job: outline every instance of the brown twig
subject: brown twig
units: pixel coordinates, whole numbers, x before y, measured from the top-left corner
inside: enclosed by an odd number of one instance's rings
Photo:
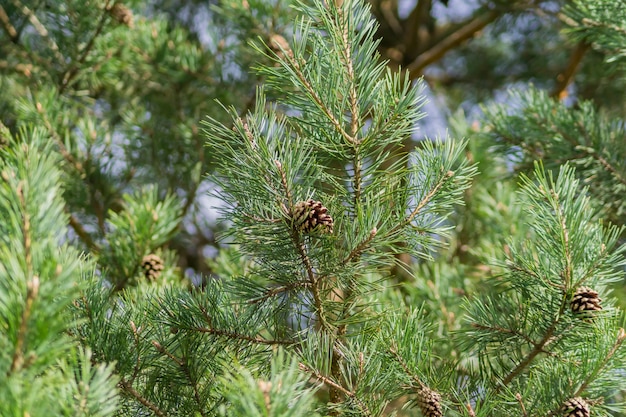
[[[409,369],[406,363],[400,355],[395,347],[391,346],[388,350],[393,356],[403,369],[406,374],[422,389],[427,388],[425,384]]]
[[[310,374],[317,379],[323,382],[327,386],[341,392],[342,393],[356,402],[364,416],[370,416],[372,415],[367,406],[364,402],[357,397],[355,393],[347,389],[333,381],[329,378],[321,374],[317,371],[308,367],[304,364],[300,362],[299,367],[301,370]]]
[[[528,415],[524,405],[522,397],[520,393],[516,393],[515,397],[519,404],[522,411],[522,416],[525,417]]]
[[[205,333],[217,336],[222,336],[230,339],[246,341],[258,344],[267,345],[292,345],[295,343],[292,341],[280,340],[271,340],[255,337],[245,335],[233,332],[206,327],[193,327],[189,329],[195,331],[202,333]]]
[[[615,342],[605,357],[599,365],[587,378],[578,388],[573,397],[580,396],[587,388],[596,378],[601,371],[607,364],[621,346],[626,339],[626,333],[624,329],[620,328]]]
[[[18,0],[12,0],[13,5],[18,8],[24,16],[26,16],[35,29],[42,38],[46,39],[51,49],[54,53],[56,58],[59,62],[59,64],[63,64],[65,60],[60,51],[58,46],[54,40],[50,37],[47,30],[39,20],[33,11],[23,4]]]
[[[356,139],[346,132],[341,123],[324,103],[320,96],[317,93],[301,69],[300,65],[292,54],[286,53],[284,58],[290,70],[292,70],[306,91],[311,97],[318,107],[324,114],[339,133],[350,143],[355,143]]]
[[[133,388],[131,384],[123,379],[118,384],[122,390],[137,400],[143,405],[151,411],[158,417],[167,417],[167,415],[154,404],[144,397],[137,391]]]
[[[266,290],[263,295],[253,299],[248,300],[246,304],[257,304],[277,295],[290,291],[297,288],[304,287],[308,287],[312,284],[308,281],[298,281],[291,283],[277,287]]]
[[[194,398],[198,406],[198,411],[201,417],[206,417],[206,413],[204,412],[202,399],[198,390],[198,384],[191,373],[188,365],[184,360],[177,357],[171,353],[156,341],[151,342],[160,353],[164,354],[177,364],[184,375],[188,382],[193,388],[194,394]]]
[[[589,49],[591,45],[584,41],[581,41],[573,51],[566,69],[557,76],[557,82],[553,90],[550,95],[552,98],[561,100],[566,97],[566,90],[568,86],[572,81],[581,63],[584,56]]]
[[[367,238],[366,238],[354,248],[346,258],[341,261],[341,265],[346,265],[354,259],[360,258],[360,256],[367,248],[376,235],[377,233],[377,229],[375,226],[370,232]]]
[[[440,179],[435,185],[422,199],[417,205],[416,207],[406,219],[404,222],[405,225],[410,223],[419,213],[432,199],[448,180],[454,176],[454,171],[447,171]]]
[[[489,10],[479,15],[457,30],[440,41],[429,49],[421,53],[413,62],[408,65],[406,69],[409,73],[412,80],[421,76],[424,68],[442,58],[447,52],[476,35],[479,31],[499,17],[501,12],[494,10]]]
[[[17,43],[19,37],[17,31],[10,21],[9,17],[3,7],[0,4],[0,21],[2,22],[4,29],[8,34],[10,39],[13,43]]]
[[[69,84],[78,73],[80,69],[79,66],[83,64],[93,47],[96,39],[100,34],[108,17],[108,11],[110,0],[106,0],[102,13],[95,31],[85,46],[80,57],[76,61],[72,62],[72,66],[66,70],[61,79],[61,83],[59,87],[59,94],[62,94],[69,85]]]

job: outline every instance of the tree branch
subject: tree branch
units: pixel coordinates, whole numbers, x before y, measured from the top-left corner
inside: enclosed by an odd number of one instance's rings
[[[424,68],[442,58],[450,50],[458,46],[465,41],[473,37],[478,32],[490,23],[496,20],[502,13],[496,10],[489,10],[477,16],[465,25],[443,39],[429,49],[423,52],[411,63],[407,66],[406,71],[408,71],[412,80],[421,76]]]
[[[107,9],[109,8],[110,0],[107,0],[102,11],[98,24],[95,31],[84,48],[80,57],[76,61],[72,62],[72,66],[65,71],[62,77],[60,86],[59,87],[59,94],[62,94],[69,85],[72,80],[78,73],[80,69],[79,65],[84,63],[84,62],[94,45],[96,39],[102,31],[108,15]]]
[[[39,35],[47,41],[51,50],[53,51],[56,58],[59,62],[60,65],[64,63],[65,60],[63,56],[60,52],[59,48],[55,41],[49,36],[49,32],[47,30],[39,20],[33,11],[23,4],[22,4],[20,0],[13,0],[12,3],[21,11],[23,15],[27,17],[29,21],[33,26]],[[19,37],[19,34],[16,35]]]
[[[13,43],[17,43],[19,36],[17,31],[10,21],[9,17],[3,7],[0,4],[0,20],[2,23],[4,29]]]
[[[310,368],[304,364],[300,362],[299,367],[302,371],[309,373],[317,379],[321,381],[330,388],[334,389],[342,393],[353,400],[359,407],[364,416],[373,416],[364,402],[357,397],[355,393],[345,388],[333,381],[329,378],[321,374],[315,370]]]
[[[123,379],[118,384],[122,390],[136,399],[143,405],[151,411],[158,417],[167,417],[167,415],[162,411],[154,404],[144,397],[137,391],[132,387],[132,385]]]
[[[567,96],[566,91],[567,87],[572,81],[580,65],[584,56],[591,46],[587,42],[581,41],[572,53],[568,65],[564,71],[557,76],[557,82],[553,90],[550,95],[552,98],[562,100]]]

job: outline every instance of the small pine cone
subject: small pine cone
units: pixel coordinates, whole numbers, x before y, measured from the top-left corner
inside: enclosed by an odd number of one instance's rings
[[[581,286],[577,289],[573,296],[570,304],[571,310],[575,313],[584,313],[589,314],[595,311],[601,310],[603,308],[600,304],[601,300],[598,296],[598,292],[588,287]]]
[[[113,6],[108,9],[108,11],[113,18],[119,23],[127,26],[132,29],[134,26],[133,14],[131,10],[123,4],[117,1]]]
[[[584,399],[580,397],[576,397],[570,399],[565,402],[562,408],[563,416],[568,417],[590,417],[590,407],[588,403]]]
[[[417,404],[421,411],[424,417],[443,417],[443,412],[441,404],[441,397],[439,393],[426,387],[422,387],[417,394]]]
[[[310,199],[309,200],[300,202],[295,205],[293,211],[293,220],[295,225],[304,233],[311,233],[315,232],[328,233],[332,233],[334,223],[332,217],[327,212],[327,208],[323,206],[321,202]]]
[[[149,254],[142,259],[142,267],[144,270],[144,275],[148,280],[152,280],[156,279],[160,276],[161,272],[164,268],[163,262],[161,258],[154,254]]]

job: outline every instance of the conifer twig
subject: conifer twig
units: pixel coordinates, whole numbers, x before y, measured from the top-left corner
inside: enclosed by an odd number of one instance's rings
[[[501,13],[497,10],[489,10],[474,18],[465,25],[446,37],[429,49],[423,52],[410,64],[406,68],[410,75],[410,78],[413,80],[421,76],[424,68],[440,59],[450,50],[458,46],[465,41],[469,39],[490,23],[497,19]]]
[[[167,356],[178,365],[181,371],[184,375],[190,385],[192,386],[194,394],[194,398],[198,406],[197,410],[202,417],[206,417],[206,413],[204,411],[203,403],[201,400],[200,394],[198,390],[198,385],[196,380],[195,380],[190,372],[188,364],[184,360],[177,357],[171,353],[156,341],[152,341],[152,343],[157,350],[161,353]]]
[[[7,33],[12,42],[16,43],[18,39],[18,35],[17,31],[11,22],[4,8],[0,4],[0,21],[2,22],[4,29]]]
[[[580,41],[570,57],[570,60],[565,70],[557,76],[557,82],[553,90],[550,95],[552,98],[561,99],[565,97],[564,93],[569,85],[572,81],[581,63],[583,58],[590,47],[590,44],[584,41]]]
[[[133,388],[131,384],[122,378],[119,383],[120,388],[125,392],[133,397],[143,405],[151,411],[158,417],[167,417],[167,415],[154,404],[144,397],[137,391]]]
[[[520,407],[522,411],[522,415],[523,417],[527,417],[528,415],[524,405],[522,397],[520,393],[516,393],[515,396],[516,399],[520,405]]]
[[[31,313],[34,300],[37,298],[39,287],[39,277],[35,275],[27,284],[27,288],[26,301],[20,322],[20,323],[15,350],[12,361],[10,371],[12,373],[19,370],[23,364],[23,349],[26,336],[27,328]]]
[[[431,189],[421,200],[415,208],[403,222],[397,225],[390,230],[387,234],[391,234],[398,231],[402,227],[410,223],[432,199],[448,180],[454,176],[454,171],[447,171]]]
[[[296,281],[288,284],[266,290],[263,295],[253,299],[247,300],[247,304],[257,304],[270,298],[275,296],[292,290],[297,288],[304,287],[308,287],[312,284],[308,281]]]
[[[22,13],[29,21],[33,26],[39,35],[47,41],[51,49],[54,53],[56,58],[59,62],[59,64],[63,64],[65,60],[63,56],[60,52],[59,48],[55,41],[49,36],[49,32],[47,30],[39,20],[33,11],[25,5],[19,0],[13,0],[12,2]]]
[[[553,339],[554,332],[559,321],[558,319],[555,319],[547,330],[542,339],[536,343],[534,348],[522,359],[514,369],[510,371],[508,375],[502,380],[502,386],[506,386],[530,364],[538,354],[545,352],[544,347],[552,341]],[[558,317],[562,316],[564,303],[557,316]]]
[[[80,69],[79,66],[84,63],[85,60],[91,51],[95,43],[96,39],[102,31],[107,18],[109,5],[111,0],[106,0],[104,7],[95,31],[85,46],[79,58],[73,62],[71,67],[67,69],[61,78],[61,83],[59,87],[59,94],[62,94],[72,80],[78,73]]]
[[[196,331],[201,333],[205,333],[217,336],[222,336],[231,339],[236,340],[247,341],[253,343],[265,345],[293,345],[294,342],[285,340],[281,340],[265,339],[257,337],[248,336],[243,334],[207,327],[191,327],[190,330]]]
[[[372,416],[372,415],[367,406],[362,400],[358,398],[356,394],[352,391],[348,390],[342,386],[333,381],[329,378],[323,375],[314,369],[309,368],[309,367],[300,362],[299,367],[301,370],[310,374],[317,379],[321,381],[330,388],[334,389],[342,393],[353,400],[359,407],[364,416]]]
[[[414,373],[410,371],[407,364],[399,354],[395,346],[389,346],[388,350],[400,365],[404,371],[421,389],[426,388],[426,386]]]
[[[359,258],[362,253],[366,250],[369,244],[373,240],[377,233],[377,229],[375,226],[370,232],[367,238],[366,238],[353,249],[348,256],[341,261],[341,265],[346,265],[354,259]]]
[[[356,143],[356,139],[346,132],[342,125],[335,115],[330,110],[319,96],[305,75],[302,71],[300,66],[293,55],[294,54],[285,54],[285,58],[290,67],[295,73],[296,76],[306,91],[311,97],[318,107],[326,116],[338,132],[345,138],[347,142],[352,144]]]
[[[602,361],[590,375],[582,383],[572,397],[580,396],[586,389],[596,378],[601,371],[608,363],[622,345],[626,338],[626,333],[624,329],[620,328],[615,342]]]
[[[296,249],[305,268],[310,285],[318,318],[322,327],[327,330],[331,329],[329,324],[326,319],[323,303],[319,289],[319,281],[314,272],[312,264],[300,235],[296,228],[292,225],[290,229],[290,235],[292,242]],[[281,178],[281,182],[289,207],[286,214],[290,220],[293,216],[293,204],[291,191],[288,185],[285,172],[280,161],[276,160],[275,163],[279,171]]]

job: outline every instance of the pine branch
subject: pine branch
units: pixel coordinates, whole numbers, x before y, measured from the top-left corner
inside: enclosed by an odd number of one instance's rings
[[[396,346],[392,346],[388,348],[389,353],[391,353],[394,358],[400,365],[404,371],[406,375],[410,377],[413,382],[417,384],[421,389],[427,388],[426,384],[425,384],[410,370],[408,366],[404,360],[400,355],[397,350]]]
[[[299,366],[301,370],[308,373],[317,379],[321,381],[330,388],[340,392],[347,397],[352,399],[359,407],[361,411],[362,415],[367,416],[373,416],[372,415],[367,406],[362,400],[358,398],[356,394],[333,381],[329,378],[323,375],[317,371],[308,367],[304,364],[300,362]]]
[[[19,38],[17,31],[11,22],[4,8],[0,4],[0,20],[2,23],[3,27],[10,39],[13,43],[17,43]]]
[[[260,296],[259,297],[247,300],[247,304],[257,304],[275,296],[291,291],[297,288],[306,287],[310,287],[312,284],[308,281],[297,281],[292,283],[285,285],[269,289]]]
[[[566,95],[566,89],[573,80],[574,77],[579,68],[582,61],[586,53],[590,49],[590,44],[584,41],[580,41],[572,53],[568,65],[564,71],[557,76],[557,82],[553,90],[550,95],[552,98],[559,99],[563,99]]]
[[[505,328],[500,326],[494,325],[487,325],[476,323],[472,323],[471,326],[478,329],[483,330],[490,331],[517,336],[521,338],[526,341],[530,345],[536,347],[538,344],[533,339],[517,330]],[[541,353],[553,356],[555,353],[541,349]]]
[[[167,417],[167,414],[161,410],[153,403],[144,397],[137,391],[132,387],[133,386],[122,378],[119,384],[118,384],[122,390],[133,397],[143,405],[151,411],[158,417]]]
[[[31,246],[32,246],[30,216],[26,202],[23,189],[24,183],[20,181],[16,189],[21,207],[23,225],[22,225],[24,256],[24,263],[26,267],[26,275],[29,280],[27,283],[27,289],[26,300],[20,323],[15,350],[12,361],[10,371],[12,373],[20,369],[23,363],[23,350],[27,329],[28,323],[31,313],[33,302],[37,297],[39,289],[39,277],[33,274]]]
[[[178,365],[181,371],[187,380],[187,381],[192,387],[194,394],[194,398],[196,402],[197,406],[197,411],[200,413],[201,417],[208,417],[204,411],[203,403],[201,400],[200,395],[198,391],[197,381],[193,378],[190,372],[188,364],[184,360],[177,357],[168,351],[156,341],[152,341],[152,343],[157,350],[161,353],[165,355]]]
[[[497,10],[489,10],[479,15],[457,30],[427,50],[423,52],[412,62],[406,68],[410,75],[411,80],[419,78],[422,74],[424,68],[442,58],[446,53],[472,37],[486,26],[497,19],[502,13]]]
[[[314,272],[312,264],[300,235],[294,224],[289,231],[291,240],[297,251],[301,261],[305,268],[313,297],[318,318],[323,329],[331,331],[331,326],[327,321],[321,296],[319,286],[319,281]],[[287,210],[287,215],[289,219],[293,218],[293,204],[291,195],[291,191],[288,185],[285,173],[281,163],[276,160],[275,163],[281,175],[281,183],[288,202],[290,206]],[[282,210],[285,210],[284,205]]]
[[[516,392],[515,397],[519,404],[522,411],[522,415],[523,417],[527,417],[528,415],[524,405],[522,397],[520,393],[517,393]]]
[[[12,0],[12,2],[22,13],[29,21],[33,26],[40,36],[45,39],[48,43],[51,49],[54,53],[56,58],[60,64],[64,64],[65,59],[61,53],[58,46],[54,40],[50,37],[47,30],[39,20],[33,11],[30,9],[19,0]],[[19,33],[17,36],[19,37]]]
[[[604,358],[591,374],[582,383],[576,391],[571,397],[576,397],[581,395],[587,388],[597,377],[599,373],[603,370],[617,351],[622,345],[626,339],[626,333],[624,329],[620,328],[615,342],[611,348],[607,353]]]
[[[374,238],[378,232],[376,226],[370,232],[367,238],[360,243],[341,261],[340,265],[344,266],[353,261],[359,259],[363,252],[367,249]]]
[[[283,51],[286,62],[288,63],[307,93],[308,93],[320,110],[321,110],[341,136],[345,138],[347,142],[353,145],[357,143],[357,139],[346,132],[339,120],[325,104],[313,87],[302,71],[301,66],[296,60],[290,49],[286,51]]]
[[[218,336],[222,336],[234,340],[246,341],[262,345],[279,345],[290,346],[296,343],[292,341],[280,340],[271,340],[255,337],[245,335],[218,329],[205,327],[191,327],[190,330],[196,331],[201,333],[205,333]]]
[[[11,364],[10,373],[13,373],[19,370],[22,366],[24,362],[23,353],[24,343],[26,336],[27,328],[32,309],[33,303],[37,297],[39,289],[39,277],[35,275],[32,279],[28,281],[27,286],[26,302],[23,310],[19,328],[15,350]]]
[[[496,389],[497,393],[501,388],[506,386],[517,376],[541,353],[545,352],[544,348],[554,340],[554,333],[559,322],[558,317],[561,317],[564,311],[564,307],[565,303],[563,303],[560,309],[559,313],[545,333],[542,339],[538,342],[534,343],[534,347],[518,364],[515,368],[511,370],[507,376],[502,381],[500,386]]]
[[[81,222],[72,213],[68,213],[69,215],[69,223],[72,228],[80,239],[87,247],[89,249],[94,252],[99,252],[101,248],[92,238],[91,236],[85,229]]]
[[[106,22],[108,15],[108,9],[111,0],[106,0],[104,7],[95,31],[87,43],[78,59],[73,61],[71,66],[64,73],[61,78],[61,83],[59,87],[59,94],[63,94],[63,93],[70,83],[80,71],[80,67],[84,62],[94,46],[96,40],[102,31]]]

